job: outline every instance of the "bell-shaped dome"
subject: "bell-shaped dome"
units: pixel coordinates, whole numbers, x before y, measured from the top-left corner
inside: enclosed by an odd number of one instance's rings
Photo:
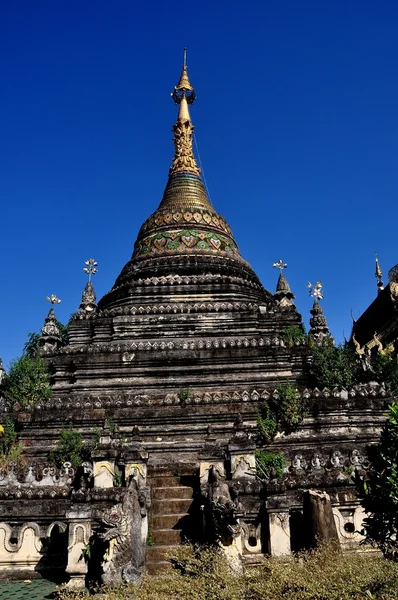
[[[255,296],[272,297],[264,289],[248,263],[243,260],[228,223],[215,211],[210,202],[195,159],[192,142],[194,127],[191,121],[188,105],[193,103],[195,99],[194,89],[189,80],[185,60],[180,79],[171,96],[179,107],[177,122],[173,127],[175,151],[166,187],[159,207],[142,225],[135,243],[132,257],[121,272],[112,289],[99,303],[99,309],[128,304],[133,296],[137,283],[145,280],[147,284],[151,277],[162,278],[181,275],[223,274],[240,280],[240,285],[250,281],[250,289],[255,291]]]

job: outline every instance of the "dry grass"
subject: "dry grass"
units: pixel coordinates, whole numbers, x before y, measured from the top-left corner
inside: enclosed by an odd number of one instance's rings
[[[364,599],[383,600],[398,600],[398,564],[371,553],[344,554],[338,553],[329,548],[325,548],[312,553],[302,554],[297,558],[292,556],[285,559],[269,559],[259,568],[250,570],[242,576],[231,573],[223,554],[208,548],[200,551],[187,545],[172,556],[176,568],[160,578],[145,576],[139,589],[126,585],[113,589],[103,590],[101,598],[105,600],[267,600],[356,600]],[[61,592],[58,598],[63,600],[86,597]]]

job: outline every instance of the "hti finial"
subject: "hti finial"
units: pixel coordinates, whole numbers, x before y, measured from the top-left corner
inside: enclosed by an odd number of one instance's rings
[[[181,75],[178,84],[174,88],[174,90],[171,95],[173,99],[176,104],[180,104],[184,98],[188,104],[192,104],[196,97],[193,86],[190,83],[187,70],[187,64],[186,60],[187,54],[187,50],[188,49],[184,48],[184,52],[183,65]]]
[[[85,261],[86,268],[85,266],[83,270],[87,275],[88,273],[88,281],[91,282],[91,276],[98,272],[98,268],[97,270],[98,263],[92,258],[91,258]]]
[[[309,295],[313,297],[315,301],[318,301],[324,298],[323,294],[322,289],[323,286],[321,281],[316,281],[318,282],[314,285],[309,282],[306,287],[309,289]]]
[[[175,87],[171,95],[175,103],[179,105],[179,110],[176,124],[173,127],[175,149],[175,153],[169,173],[171,175],[178,173],[188,173],[200,176],[200,170],[197,165],[193,152],[192,143],[194,127],[191,121],[188,105],[193,103],[196,97],[193,86],[191,85],[188,77],[186,59],[186,48],[184,48],[184,53],[183,66],[179,82]]]
[[[46,301],[50,302],[52,306],[56,304],[57,304],[61,303],[61,299],[58,298],[55,294],[51,294],[51,295],[46,297]]]
[[[274,263],[273,264],[273,268],[277,268],[280,270],[281,274],[285,268],[286,269],[288,267],[287,263],[285,263],[281,260],[283,259],[278,259],[280,260]]]
[[[384,285],[382,279],[382,273],[379,262],[377,252],[375,255],[376,268],[375,269],[375,276],[377,280],[377,284],[378,292],[379,293],[384,289]]]

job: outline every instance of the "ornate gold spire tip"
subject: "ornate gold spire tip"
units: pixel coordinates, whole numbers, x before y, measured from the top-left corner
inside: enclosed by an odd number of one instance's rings
[[[378,256],[376,252],[375,264],[376,263],[375,277],[378,278],[382,277],[382,272],[380,266]]]
[[[194,127],[191,121],[188,105],[193,103],[196,97],[193,86],[191,85],[188,77],[186,59],[186,48],[184,48],[184,55],[182,72],[179,81],[171,95],[175,103],[179,105],[179,111],[177,121],[173,128],[175,149],[175,153],[169,173],[171,175],[178,173],[189,173],[198,176],[200,175],[200,170],[197,165],[193,152],[192,144]]]
[[[178,84],[174,88],[172,95],[171,93],[173,99],[176,104],[180,104],[184,95],[189,105],[193,103],[196,97],[193,86],[191,84],[188,76],[186,59],[187,53],[187,49],[185,46],[184,51],[183,65],[181,75]]]
[[[384,288],[384,284],[382,280],[382,273],[381,268],[379,262],[377,253],[376,252],[375,259],[375,276],[377,280],[378,293],[380,293]]]

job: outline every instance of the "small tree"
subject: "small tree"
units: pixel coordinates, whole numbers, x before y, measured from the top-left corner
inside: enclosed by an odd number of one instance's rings
[[[312,344],[311,347],[312,361],[310,365],[310,373],[316,386],[321,388],[326,387],[331,388],[336,386],[341,387],[350,387],[355,384],[358,383],[361,375],[360,370],[355,352],[348,344],[344,345],[335,346],[331,338],[326,338],[323,344],[319,346]]]
[[[49,372],[47,363],[39,356],[32,358],[26,355],[22,355],[19,359],[14,360],[11,364],[9,372],[4,378],[1,385],[1,390],[6,400],[13,404],[18,402],[22,407],[26,407],[30,405],[36,405],[49,399],[52,392],[49,380]]]
[[[70,462],[74,468],[78,468],[82,463],[84,461],[90,459],[90,447],[84,444],[82,434],[72,427],[68,428],[62,428],[56,449],[49,453],[49,461],[60,468],[66,462]]]
[[[398,403],[394,402],[389,408],[388,419],[383,427],[379,444],[369,447],[369,456],[372,465],[366,477],[357,476],[357,485],[363,500],[363,505],[369,515],[364,521],[364,529],[366,541],[379,548],[387,558],[398,560]]]

